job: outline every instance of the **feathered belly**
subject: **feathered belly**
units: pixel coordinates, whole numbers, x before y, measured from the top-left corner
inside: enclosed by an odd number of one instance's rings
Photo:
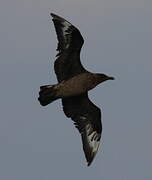
[[[94,76],[93,75],[89,73],[84,73],[86,74],[82,74],[74,77],[66,81],[63,81],[57,85],[58,91],[58,95],[61,97],[66,97],[75,96],[83,93],[93,88],[97,85],[95,82]]]

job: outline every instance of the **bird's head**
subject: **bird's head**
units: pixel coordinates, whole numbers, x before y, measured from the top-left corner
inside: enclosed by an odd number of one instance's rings
[[[103,74],[99,73],[96,73],[96,77],[97,77],[99,83],[101,83],[107,80],[114,80],[115,78],[114,77]]]

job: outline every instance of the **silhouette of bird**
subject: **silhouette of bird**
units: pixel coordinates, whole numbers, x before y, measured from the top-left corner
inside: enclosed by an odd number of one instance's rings
[[[93,73],[86,70],[82,65],[80,61],[80,53],[84,40],[79,30],[69,22],[63,18],[52,13],[51,14],[52,18],[54,24],[57,36],[58,41],[57,52],[58,50],[57,58],[54,63],[54,67],[58,82],[58,84],[41,86],[38,99],[41,105],[45,106],[57,99],[61,99],[65,115],[73,120],[76,127],[79,131],[81,135],[84,153],[89,167],[94,158],[98,150],[99,145],[101,137],[102,130],[101,117],[101,112],[99,108],[94,104],[90,100],[88,96],[88,91],[92,89],[101,83],[107,80],[112,80],[115,78],[103,74],[97,73]]]

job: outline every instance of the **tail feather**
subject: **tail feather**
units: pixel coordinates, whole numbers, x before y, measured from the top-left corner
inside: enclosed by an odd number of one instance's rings
[[[51,85],[44,85],[46,86],[41,86],[40,89],[39,95],[38,99],[41,105],[44,106],[48,105],[49,104],[55,100],[58,99],[57,92],[57,90],[53,87],[55,87],[54,85],[50,86]]]

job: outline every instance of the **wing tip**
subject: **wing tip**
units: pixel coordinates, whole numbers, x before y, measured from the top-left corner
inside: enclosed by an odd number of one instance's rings
[[[67,21],[65,19],[53,13],[50,13],[50,17],[51,15],[54,20]]]
[[[54,17],[57,16],[56,14],[52,13],[50,13],[50,16]]]
[[[51,15],[53,19],[60,19],[62,18],[57,15],[53,13],[50,13],[50,17]]]
[[[92,163],[94,159],[97,152],[96,153],[91,155],[90,157],[86,157],[87,165],[88,166],[90,166]]]
[[[50,13],[50,16],[55,17],[53,16],[57,16],[53,13]]]
[[[88,133],[86,129],[86,133],[83,133],[82,136],[83,148],[85,156],[87,162],[87,166],[90,166],[93,161],[94,160],[99,148],[101,135],[102,134],[94,133],[96,131],[93,131],[93,132],[89,134],[89,131]]]
[[[88,162],[87,163],[88,168],[91,164],[92,162],[92,161]]]

